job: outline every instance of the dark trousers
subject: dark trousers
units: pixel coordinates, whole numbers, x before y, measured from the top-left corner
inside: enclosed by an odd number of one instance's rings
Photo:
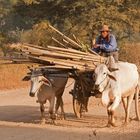
[[[113,56],[115,60],[115,62],[118,62],[118,51],[114,51],[116,52],[101,52],[101,56],[108,57],[109,56]]]

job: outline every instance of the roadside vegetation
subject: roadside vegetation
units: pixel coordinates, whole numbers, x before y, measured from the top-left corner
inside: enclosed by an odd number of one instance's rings
[[[91,47],[91,41],[92,37],[96,37],[102,24],[107,24],[111,27],[112,33],[116,36],[119,48],[120,60],[136,63],[138,65],[140,65],[140,21],[139,23],[140,15],[140,0],[77,0],[0,0],[0,56],[10,56],[11,52],[7,44],[19,42],[29,43],[37,45],[40,45],[44,47],[48,45],[56,45],[51,38],[52,36],[59,40],[60,38],[51,30],[47,28],[46,24],[49,23],[66,35],[72,39],[74,34],[80,41],[83,44],[87,47]],[[27,71],[26,65],[22,64],[4,64],[0,60],[0,89],[9,88],[15,88],[28,85],[26,82],[21,82],[21,78]]]

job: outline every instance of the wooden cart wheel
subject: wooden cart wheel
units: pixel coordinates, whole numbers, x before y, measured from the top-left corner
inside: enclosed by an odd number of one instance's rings
[[[75,115],[77,118],[81,118],[82,114],[82,109],[81,96],[80,97],[81,93],[81,87],[78,81],[76,81],[74,86],[73,93],[73,108]]]
[[[73,95],[73,108],[75,115],[77,118],[81,118],[82,114],[81,113],[82,104],[77,100],[79,99],[76,99]]]

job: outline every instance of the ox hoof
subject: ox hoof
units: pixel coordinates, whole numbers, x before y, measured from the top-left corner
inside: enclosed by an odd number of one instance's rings
[[[52,119],[50,123],[53,125],[56,125],[57,124],[55,120]]]
[[[116,127],[118,127],[118,125],[114,123],[111,123],[111,126]]]
[[[65,114],[61,114],[60,119],[62,120],[66,120]]]
[[[56,116],[51,116],[50,119],[52,120],[56,120]]]
[[[59,115],[57,113],[53,114],[55,115],[55,119],[58,120],[59,119]]]
[[[136,121],[140,121],[140,118],[136,117],[132,117],[134,118],[130,118],[130,121],[135,120]]]
[[[111,127],[111,124],[109,123],[105,126],[107,127]]]
[[[114,123],[111,123],[111,122],[107,124],[106,127],[116,127],[119,126]]]
[[[46,122],[45,118],[44,120],[43,118],[40,123],[42,125],[44,125]]]
[[[59,120],[66,120],[64,116],[63,116],[59,118],[61,119]]]
[[[124,122],[123,125],[123,126],[127,126],[128,124],[128,122]]]
[[[63,116],[62,115],[61,120],[66,120],[65,116]]]

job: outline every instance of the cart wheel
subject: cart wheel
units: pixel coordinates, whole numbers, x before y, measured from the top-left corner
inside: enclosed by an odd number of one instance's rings
[[[82,110],[81,95],[81,86],[79,82],[80,81],[75,81],[74,88],[72,92],[73,98],[72,99],[73,105],[73,109],[74,113],[77,118],[81,118],[82,114]]]
[[[73,95],[73,108],[75,115],[77,118],[81,118],[82,117],[82,113],[81,108],[82,110],[82,104],[77,100],[79,99],[76,99]]]

